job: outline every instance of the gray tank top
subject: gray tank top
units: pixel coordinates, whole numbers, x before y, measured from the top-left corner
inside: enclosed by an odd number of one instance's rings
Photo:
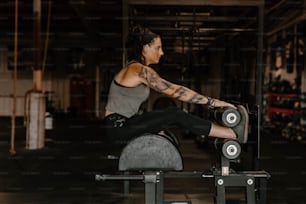
[[[111,84],[107,103],[105,109],[124,116],[129,118],[137,113],[138,113],[140,107],[143,102],[148,98],[149,94],[149,88],[143,84],[140,85],[136,87],[126,87],[121,85],[114,80],[113,80]]]

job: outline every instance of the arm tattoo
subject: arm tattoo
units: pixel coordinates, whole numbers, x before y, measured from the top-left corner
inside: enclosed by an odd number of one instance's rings
[[[203,101],[203,97],[197,94],[196,94],[194,95],[193,95],[189,101],[192,103],[199,103],[202,99]]]
[[[188,96],[188,89],[187,89],[184,87],[181,86],[171,95],[175,98],[181,100],[184,98],[185,98]],[[202,99],[203,101],[203,97],[202,96],[198,94],[195,94],[190,97],[192,98],[187,99],[187,100],[185,99],[184,101],[186,100],[186,102],[193,103],[199,103]]]
[[[156,75],[147,70],[146,68],[142,67],[140,72],[139,73],[139,77],[146,79],[150,87],[151,87],[157,91],[161,92],[166,90],[170,88],[170,84],[162,80]]]
[[[179,99],[185,96],[186,96],[186,91],[184,87],[181,86],[177,89],[176,89],[172,95],[173,97]]]
[[[165,92],[166,90],[173,89],[169,92],[171,93],[172,91],[174,92],[170,95],[174,98],[191,103],[198,103],[203,100],[203,96],[199,95],[200,94],[195,93],[190,97],[189,98],[190,94],[187,88],[183,86],[179,86],[176,88],[173,87],[172,84],[166,81],[161,79],[156,73],[149,70],[146,67],[142,66],[140,71],[138,74],[138,76],[146,80],[149,86],[155,90],[159,92]]]
[[[141,68],[138,74],[140,78],[142,78],[146,79],[147,73],[147,71],[142,65]]]

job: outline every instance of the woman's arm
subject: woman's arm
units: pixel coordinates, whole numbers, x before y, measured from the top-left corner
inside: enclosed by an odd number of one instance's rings
[[[158,92],[165,94],[169,96],[185,102],[199,104],[208,104],[209,101],[213,104],[209,104],[216,107],[221,106],[232,106],[233,108],[233,105],[223,101],[217,99],[213,99],[211,102],[209,97],[200,94],[186,87],[172,83],[160,77],[157,72],[152,69],[152,68],[145,66],[142,65],[137,74],[142,81],[142,82],[146,84],[151,88]]]

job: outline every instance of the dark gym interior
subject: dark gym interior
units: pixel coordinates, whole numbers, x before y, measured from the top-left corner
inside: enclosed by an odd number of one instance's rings
[[[306,150],[306,72],[305,68],[306,16],[306,0],[159,0],[151,1],[129,0],[32,0],[2,0],[0,4],[0,204],[139,204],[183,203],[202,204],[244,203],[277,204],[306,204]],[[231,150],[239,150],[239,156],[232,159],[231,152],[224,152],[224,145],[211,138],[194,135],[175,126],[165,134],[174,135],[175,141],[161,151],[152,152],[151,156],[175,147],[171,155],[164,156],[172,160],[177,152],[178,158],[174,161],[175,171],[161,169],[126,171],[119,169],[132,164],[128,160],[120,167],[125,152],[114,150],[105,137],[104,109],[113,75],[126,64],[126,37],[130,28],[138,24],[149,28],[162,36],[164,55],[154,69],[164,78],[191,88],[206,95],[246,106],[250,117],[248,142],[244,144],[229,143]],[[142,112],[160,108],[174,106],[201,117],[208,118],[212,115],[205,106],[186,104],[151,91],[149,99],[142,107]],[[152,142],[158,142],[152,136]]]

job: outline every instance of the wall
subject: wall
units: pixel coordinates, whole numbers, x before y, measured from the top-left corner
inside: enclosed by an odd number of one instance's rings
[[[13,92],[13,83],[14,85],[13,76],[13,72],[7,69],[7,57],[8,53],[6,48],[0,48],[0,116],[9,116],[12,114]],[[52,96],[52,100],[54,100],[54,105],[56,109],[67,110],[69,103],[69,79],[58,79],[54,80],[50,74],[46,74],[44,77],[43,86],[43,92],[50,91],[48,92],[53,92]],[[27,91],[31,90],[33,82],[31,76],[30,72],[27,77],[17,78],[16,89],[16,116],[24,116],[24,101],[25,95]],[[18,76],[22,75],[22,73],[19,73]]]

